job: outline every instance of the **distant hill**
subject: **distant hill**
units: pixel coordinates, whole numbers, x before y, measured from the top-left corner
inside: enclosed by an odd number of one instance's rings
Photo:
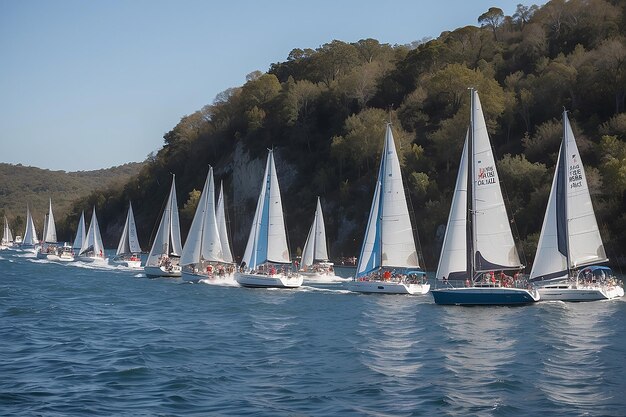
[[[30,207],[39,230],[48,205],[48,199],[52,197],[53,209],[56,218],[60,219],[66,216],[72,202],[89,194],[93,191],[123,184],[127,182],[140,171],[144,163],[130,163],[110,168],[91,171],[79,171],[75,172],[55,171],[28,166],[0,163],[0,216],[6,215],[14,232],[18,234],[23,233],[26,210],[26,204]],[[59,238],[69,239],[66,235]]]

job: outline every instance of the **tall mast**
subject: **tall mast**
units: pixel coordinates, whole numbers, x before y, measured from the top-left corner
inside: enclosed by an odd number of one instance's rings
[[[563,223],[566,247],[565,252],[568,278],[570,276],[571,268],[571,262],[568,223],[568,181],[569,172],[568,147],[567,123],[567,112],[564,107],[563,114],[563,118],[562,122],[563,126],[563,155],[562,153],[564,169],[561,175],[561,184],[564,196],[563,197],[564,214],[565,216]],[[578,284],[578,275],[576,275],[576,284]]]
[[[467,199],[466,203],[467,207],[466,220],[466,234],[467,256],[467,274],[469,278],[470,285],[474,287],[474,250],[473,237],[474,239],[473,222],[474,209],[473,204],[473,179],[474,174],[473,170],[474,158],[473,152],[474,146],[475,112],[474,105],[475,107],[474,98],[475,92],[474,88],[469,88],[471,97],[470,98],[470,125],[469,129],[470,133],[468,137],[467,174]]]

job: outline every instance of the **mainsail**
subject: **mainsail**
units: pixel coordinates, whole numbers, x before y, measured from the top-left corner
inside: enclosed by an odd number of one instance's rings
[[[325,229],[325,225],[320,200],[318,196],[317,201],[315,216],[302,252],[301,266],[312,266],[316,261],[328,261],[328,254]]]
[[[4,227],[2,239],[1,243],[7,245],[5,244],[9,244],[13,242],[13,238],[6,216],[4,216]]]
[[[37,233],[35,227],[32,216],[29,209],[27,204],[27,215],[26,226],[23,240],[22,245],[27,246],[31,246],[35,245],[39,242],[37,237]]]
[[[56,231],[55,222],[52,210],[51,199],[49,201],[49,209],[48,213],[45,218],[44,229],[43,242],[48,243],[57,243],[57,236]]]
[[[231,263],[233,262],[233,258],[228,236],[226,216],[225,205],[225,199],[223,189],[223,184],[220,184],[220,190],[216,212],[216,221],[217,221],[220,240],[222,247],[222,254],[224,262]]]
[[[224,262],[222,251],[222,245],[220,239],[216,217],[215,206],[215,197],[213,173],[213,168],[209,166],[209,171],[195,213],[182,253],[180,265],[188,265],[198,263],[202,260],[217,262]]]
[[[86,230],[84,216],[84,211],[83,211],[80,218],[77,229],[76,236],[74,240],[73,247],[73,249],[80,251],[85,240],[86,236]]]
[[[95,206],[94,206],[91,220],[89,228],[80,250],[79,255],[85,254],[91,251],[97,256],[103,255],[104,249],[100,232],[98,221],[97,219]]]
[[[134,217],[132,207],[132,203],[129,202],[129,207],[122,235],[120,239],[116,253],[116,255],[127,254],[132,254],[142,252],[139,244],[138,239]]]
[[[243,260],[248,268],[253,269],[266,262],[283,263],[290,263],[290,258],[283,215],[280,192],[272,150],[270,150],[267,159],[263,182]]]
[[[162,255],[171,256],[180,256],[182,249],[180,233],[180,228],[176,195],[175,180],[174,174],[170,191],[165,209],[162,216],[150,253],[146,262],[146,266],[154,266],[159,264],[159,259]]]

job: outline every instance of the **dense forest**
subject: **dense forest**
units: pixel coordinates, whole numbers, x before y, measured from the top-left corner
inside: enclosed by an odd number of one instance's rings
[[[478,89],[498,163],[499,173],[527,265],[531,265],[542,221],[561,137],[562,109],[568,110],[585,166],[607,253],[615,261],[623,258],[626,238],[626,3],[615,0],[553,0],[541,7],[519,5],[511,17],[495,6],[476,18],[478,26],[462,27],[410,45],[389,45],[370,38],[351,43],[334,40],[315,49],[293,49],[285,61],[272,64],[267,71],[250,73],[243,85],[223,91],[211,103],[184,118],[164,136],[164,146],[147,160],[139,173],[122,186],[111,186],[73,204],[64,227],[74,229],[81,211],[97,205],[106,245],[116,245],[129,200],[133,201],[142,245],[147,249],[171,182],[171,174],[175,173],[183,233],[185,237],[210,163],[226,189],[235,254],[241,256],[252,219],[268,147],[274,148],[292,253],[296,254],[303,244],[315,210],[316,196],[321,196],[332,258],[358,255],[375,183],[386,122],[391,119],[426,268],[435,269],[444,232],[461,149],[469,119],[469,86]]]
[[[0,163],[0,218],[6,215],[14,234],[20,235],[24,234],[26,215],[26,207],[28,203],[37,226],[42,229],[44,216],[47,211],[50,197],[52,199],[54,215],[59,225],[64,225],[65,218],[76,199],[90,194],[95,190],[113,186],[118,187],[123,185],[131,178],[138,174],[142,165],[141,163],[129,163],[112,168],[89,171],[80,171],[72,172],[48,170],[28,166]],[[71,239],[68,227],[68,232],[58,236],[62,239]]]

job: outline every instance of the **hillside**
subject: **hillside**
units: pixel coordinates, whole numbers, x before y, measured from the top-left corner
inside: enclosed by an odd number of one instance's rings
[[[220,93],[212,103],[185,117],[164,136],[164,146],[127,184],[94,193],[74,205],[66,224],[74,228],[81,210],[97,204],[106,245],[115,246],[129,199],[133,201],[142,244],[147,247],[171,181],[171,172],[176,174],[183,237],[193,216],[194,200],[187,202],[193,190],[201,190],[209,163],[215,167],[217,180],[223,180],[227,191],[235,254],[242,255],[253,213],[267,148],[274,147],[292,252],[302,246],[314,212],[316,196],[321,195],[332,257],[358,255],[382,147],[385,122],[391,119],[427,268],[435,269],[448,213],[457,167],[468,122],[469,86],[477,88],[485,111],[503,185],[527,265],[531,264],[543,217],[561,134],[561,109],[566,108],[578,139],[608,255],[614,260],[624,256],[626,245],[626,95],[626,4],[618,1],[590,0],[553,0],[541,7],[519,5],[514,16],[505,16],[499,8],[491,8],[476,19],[479,26],[469,26],[442,33],[438,38],[409,46],[382,44],[372,38],[350,43],[334,40],[315,49],[294,49],[284,62],[273,63],[267,72],[250,73],[244,85]]]
[[[41,229],[44,216],[48,207],[48,199],[52,198],[55,217],[61,221],[68,215],[68,211],[75,200],[88,195],[96,190],[108,187],[122,185],[139,172],[142,163],[130,163],[115,167],[91,171],[79,171],[75,172],[55,171],[33,167],[0,163],[0,216],[6,215],[9,220],[13,230],[23,233],[27,203],[31,209],[36,223]],[[59,238],[70,239],[70,236],[60,235]]]

